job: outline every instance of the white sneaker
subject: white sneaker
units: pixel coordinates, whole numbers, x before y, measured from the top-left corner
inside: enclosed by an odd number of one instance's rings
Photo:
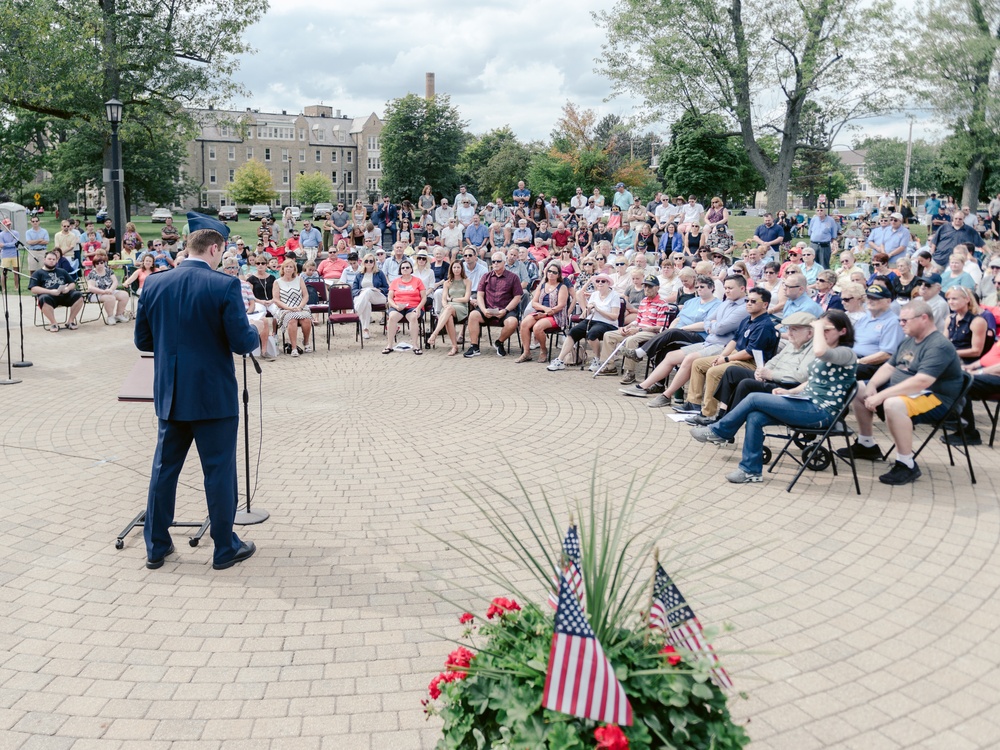
[[[549,371],[559,371],[565,369],[565,365],[558,357],[550,363],[546,369]]]
[[[362,338],[366,340],[370,339],[370,334],[368,330],[364,330],[362,333]]]
[[[314,350],[313,349],[311,342],[310,344],[306,344],[304,347],[304,352],[306,353],[310,353]]]
[[[536,350],[540,348],[540,345],[537,340],[533,339],[532,340],[529,347],[530,350]]]
[[[290,354],[290,356],[294,358],[300,356],[297,348],[293,348]]]
[[[110,316],[106,318],[106,324],[110,326],[114,325],[118,322],[116,317],[112,316]]]
[[[589,372],[597,372],[600,366],[600,362],[596,357],[591,360],[589,367]]]
[[[125,323],[129,322],[129,318],[127,315],[123,314],[123,315],[116,316],[118,322]]]

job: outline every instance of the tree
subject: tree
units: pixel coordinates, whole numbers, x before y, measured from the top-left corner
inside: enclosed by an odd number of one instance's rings
[[[719,115],[704,115],[689,110],[671,126],[670,142],[660,151],[659,168],[665,189],[672,195],[696,195],[703,200],[716,194],[726,200],[746,201],[764,187],[764,182],[752,167],[741,144],[736,137],[726,136],[725,120]]]
[[[880,70],[880,50],[889,45],[871,45],[870,40],[889,37],[889,4],[883,0],[811,0],[793,1],[733,0],[619,0],[614,9],[596,14],[594,18],[606,28],[609,40],[604,44],[603,71],[613,80],[615,93],[626,92],[644,97],[647,112],[677,112],[689,109],[724,114],[735,126],[751,163],[766,181],[768,210],[785,209],[795,153],[804,146],[800,140],[801,117],[806,102],[818,102],[829,117],[828,147],[845,122],[857,116],[883,109],[883,96],[867,88],[864,82],[879,80],[864,67]],[[779,147],[774,158],[761,147],[760,138],[769,130],[777,134]],[[832,80],[850,80],[851,94],[835,90]]]
[[[639,134],[634,127],[617,115],[609,113],[597,123],[593,130],[595,143],[603,145],[608,157],[608,169],[612,174],[629,162],[636,161],[651,165],[653,154],[653,144],[659,142],[659,137],[651,131]]]
[[[469,189],[482,200],[509,195],[517,180],[526,179],[532,155],[541,149],[537,144],[522,144],[509,127],[505,125],[470,140],[463,151],[458,167],[461,180],[468,185]]]
[[[856,150],[865,152],[865,178],[875,188],[881,191],[888,190],[894,193],[898,202],[900,198],[904,181],[907,143],[901,139],[895,138],[874,137],[861,140],[856,145]],[[912,142],[909,189],[924,192],[938,190],[940,179],[938,164],[938,148],[921,140]]]
[[[63,147],[90,161],[77,165],[90,181],[101,176],[102,167],[108,164],[110,129],[105,120],[104,102],[114,96],[124,103],[121,131],[125,194],[135,200],[161,197],[187,187],[178,167],[192,124],[184,105],[206,105],[233,93],[232,75],[237,66],[237,56],[249,50],[241,35],[268,7],[267,0],[224,0],[210,4],[192,0],[32,0],[10,0],[0,5],[0,102],[17,118],[28,112],[44,120],[42,141],[31,144],[48,169],[74,163],[69,159],[54,156]]]
[[[383,169],[380,183],[383,194],[402,199],[416,200],[425,184],[430,184],[438,196],[455,195],[459,181],[457,166],[467,139],[464,129],[467,124],[460,119],[457,108],[451,106],[449,96],[439,94],[429,101],[412,93],[387,103],[383,129],[380,137]]]
[[[298,176],[294,193],[296,202],[302,206],[314,206],[318,203],[329,202],[333,191],[333,185],[330,179],[325,173],[316,172]]]
[[[267,203],[276,198],[277,194],[272,188],[272,177],[268,169],[260,162],[256,160],[249,160],[235,171],[234,178],[228,190],[229,197],[238,205],[249,205]]]
[[[806,150],[797,159],[790,184],[793,191],[803,196],[806,207],[814,208],[818,203],[819,195],[826,195],[826,205],[833,207],[837,199],[849,191],[856,183],[855,176],[852,170],[844,164],[838,155],[828,151]]]
[[[963,151],[967,155],[963,164],[957,165],[965,172],[962,187],[962,204],[974,207],[979,197],[1000,128],[996,113],[1000,98],[1000,4],[983,0],[962,0],[947,3],[932,0],[923,11],[918,8],[918,18],[921,30],[913,44],[906,45],[905,66],[920,82],[913,89],[918,97],[935,109],[940,117],[964,137]]]

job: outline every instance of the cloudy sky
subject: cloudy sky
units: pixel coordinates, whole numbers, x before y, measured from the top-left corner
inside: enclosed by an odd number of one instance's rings
[[[595,58],[601,54],[602,32],[591,19],[590,11],[611,9],[614,0],[575,0],[569,3],[545,3],[511,0],[502,3],[385,1],[337,4],[336,11],[320,0],[274,0],[266,17],[250,28],[247,40],[261,52],[244,57],[236,77],[252,92],[252,98],[235,100],[236,107],[252,106],[263,111],[299,111],[308,104],[325,103],[351,116],[383,115],[386,102],[409,93],[424,94],[425,72],[435,72],[437,93],[448,93],[473,134],[508,124],[522,140],[547,140],[566,100],[587,108],[628,117],[636,113],[637,101],[623,97],[604,102],[611,84],[595,71]],[[861,123],[859,132],[906,138],[908,125],[903,115]],[[938,129],[922,117],[914,131],[915,137],[938,138]],[[837,141],[850,144],[855,135],[845,132]],[[653,129],[668,134],[668,122]]]

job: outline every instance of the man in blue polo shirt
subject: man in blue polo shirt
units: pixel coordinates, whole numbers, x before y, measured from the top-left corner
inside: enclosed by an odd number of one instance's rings
[[[873,253],[885,253],[892,260],[905,253],[911,238],[909,230],[902,224],[902,215],[897,212],[888,217],[883,216],[879,222],[879,226],[872,231],[866,245]]]
[[[322,234],[319,229],[313,226],[311,222],[307,220],[303,222],[303,228],[299,234],[299,243],[301,248],[305,251],[307,260],[311,261],[315,261],[322,243]]]
[[[25,234],[25,242],[27,249],[28,271],[33,272],[42,267],[44,257],[50,241],[50,237],[48,231],[40,226],[40,220],[37,216],[30,219],[30,227]]]
[[[808,281],[804,274],[798,272],[786,273],[783,283],[784,299],[783,305],[772,308],[770,312],[781,319],[798,312],[806,312],[817,318],[823,314],[823,310],[819,304],[812,300],[808,293]]]
[[[956,211],[949,224],[942,224],[928,240],[928,249],[932,254],[935,271],[940,272],[948,266],[948,262],[954,248],[961,243],[970,243],[979,248],[984,247],[984,242],[980,234],[965,223],[965,217],[961,211]]]
[[[620,208],[623,213],[628,210],[633,202],[633,196],[625,187],[624,183],[618,182],[615,187],[615,192],[612,203]]]
[[[763,217],[764,223],[756,228],[754,235],[754,239],[758,242],[758,248],[766,261],[769,256],[777,253],[784,238],[784,233],[782,228],[774,223],[773,215],[770,213],[765,213]]]
[[[472,215],[472,221],[465,230],[465,240],[468,246],[473,248],[481,258],[484,255],[488,231],[487,227],[481,223],[478,213]]]
[[[898,316],[891,311],[892,292],[882,284],[873,284],[866,290],[867,302],[867,312],[854,325],[855,339],[853,350],[858,357],[857,380],[867,380],[895,353],[904,335]]]
[[[831,217],[827,216],[825,206],[819,206],[809,223],[809,236],[811,245],[816,253],[817,262],[826,269],[830,266],[831,250],[831,243],[839,235],[839,228],[837,222]]]
[[[937,197],[936,193],[932,192],[929,197],[923,204],[925,215],[924,223],[930,227],[932,217],[938,214],[941,202]]]
[[[520,202],[528,203],[532,193],[527,189],[523,180],[518,182],[517,188],[513,191],[512,196],[515,206]]]

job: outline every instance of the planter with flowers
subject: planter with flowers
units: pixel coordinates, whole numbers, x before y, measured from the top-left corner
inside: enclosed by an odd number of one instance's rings
[[[599,504],[593,487],[578,530],[571,524],[560,555],[550,554],[539,529],[543,515],[556,522],[547,501],[539,505],[529,496],[490,506],[478,498],[469,497],[508,542],[510,549],[482,549],[468,556],[488,578],[514,596],[494,598],[481,614],[460,614],[463,642],[447,656],[443,670],[430,681],[424,711],[443,720],[439,750],[530,749],[680,750],[684,748],[738,749],[750,742],[745,730],[731,718],[723,685],[732,686],[692,611],[658,563],[655,577],[644,569],[653,542],[642,543],[628,532],[635,504],[631,488],[616,515],[605,498]],[[536,604],[517,585],[498,574],[488,560],[517,558],[531,570],[552,591],[549,603]],[[517,515],[527,525],[528,533],[512,525]]]

